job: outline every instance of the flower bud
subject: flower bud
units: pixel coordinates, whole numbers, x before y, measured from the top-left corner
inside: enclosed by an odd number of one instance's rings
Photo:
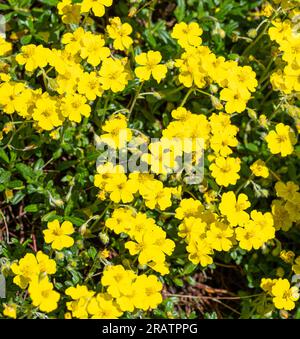
[[[109,243],[109,237],[106,233],[102,232],[100,232],[99,235],[99,237],[103,244],[105,245]]]
[[[250,29],[247,33],[247,34],[250,38],[255,39],[257,35],[257,33],[256,29]]]

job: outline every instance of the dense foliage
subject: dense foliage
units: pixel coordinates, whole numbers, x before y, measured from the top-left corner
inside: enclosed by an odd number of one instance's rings
[[[39,0],[0,0],[1,26],[0,48],[0,272],[6,281],[6,296],[0,304],[0,317],[29,318],[300,318],[298,287],[300,283],[300,226],[299,155],[298,135],[300,128],[300,8],[298,0],[249,1],[243,0],[149,0]]]

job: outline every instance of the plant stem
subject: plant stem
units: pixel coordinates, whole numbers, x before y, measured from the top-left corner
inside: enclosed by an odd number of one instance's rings
[[[190,95],[193,91],[194,89],[195,88],[191,87],[188,92],[187,92],[180,105],[180,107],[183,107],[187,101]]]
[[[140,86],[138,88],[136,93],[134,97],[131,105],[129,109],[128,120],[130,120],[131,115],[137,100],[141,90],[144,83],[145,82],[141,82]]]

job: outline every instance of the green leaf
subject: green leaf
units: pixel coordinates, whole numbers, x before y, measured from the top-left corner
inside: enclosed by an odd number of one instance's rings
[[[97,253],[97,251],[94,247],[90,247],[88,250],[88,254],[91,259],[94,259],[96,257]]]
[[[22,181],[20,180],[12,180],[14,181],[10,181],[7,186],[8,188],[13,189],[21,189],[25,187]]]
[[[3,170],[5,169],[0,168],[0,184],[7,184],[10,178],[11,174],[10,172]]]
[[[185,5],[186,1],[184,0],[177,0],[177,6],[174,12],[175,16],[178,21],[178,22],[183,21],[183,20],[185,17],[186,6]]]
[[[9,157],[8,156],[2,148],[0,150],[0,158],[2,159],[7,163],[9,163]]]
[[[57,6],[57,5],[59,1],[60,0],[41,0],[39,1],[47,5],[52,7]]]
[[[86,221],[82,219],[77,217],[69,216],[65,216],[64,219],[65,220],[69,221],[75,225],[79,227]]]
[[[144,32],[145,37],[147,41],[150,45],[152,48],[156,48],[157,47],[157,43],[155,38],[154,37],[152,33],[149,29],[146,29]]]
[[[182,275],[187,275],[191,274],[196,268],[198,266],[192,263],[188,263],[184,268],[183,273],[182,271]]]
[[[249,143],[245,145],[245,148],[253,152],[258,152],[259,148],[258,150],[258,146],[252,143]]]
[[[24,198],[26,194],[24,192],[20,191],[18,191],[13,197],[11,200],[12,205],[16,205],[17,204]]]
[[[1,4],[0,5],[0,9],[2,10],[6,10],[10,8],[10,6],[9,5]]]
[[[41,220],[45,222],[52,221],[56,219],[57,219],[61,222],[63,219],[63,217],[57,215],[56,212],[57,211],[52,211],[44,215],[41,219]]]
[[[20,41],[22,45],[26,45],[29,44],[32,38],[32,35],[25,35],[21,37]]]
[[[174,280],[173,280],[176,285],[180,287],[183,287],[184,283],[183,283],[182,279],[178,278],[174,278]]]
[[[36,204],[30,204],[32,205],[27,205],[24,209],[25,212],[29,212],[31,213],[38,212],[39,210],[39,206]]]
[[[28,181],[30,181],[34,178],[35,174],[32,168],[22,163],[18,163],[20,164],[16,164],[16,168],[21,175]]]

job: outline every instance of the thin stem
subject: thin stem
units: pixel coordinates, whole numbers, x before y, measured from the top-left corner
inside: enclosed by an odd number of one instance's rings
[[[210,97],[211,97],[213,96],[209,93],[199,89],[196,89],[196,91]]]
[[[138,87],[137,92],[136,92],[130,107],[129,109],[128,120],[130,120],[131,115],[137,100],[140,94],[140,92],[144,83],[145,82],[141,82],[140,86]]]
[[[180,107],[183,107],[187,101],[189,97],[194,90],[194,89],[195,88],[191,87],[188,92],[187,92],[180,105]]]
[[[267,23],[264,28],[256,38],[256,39],[252,41],[252,43],[248,45],[248,46],[244,51],[242,55],[242,57],[243,57],[247,56],[253,47],[260,41],[267,31],[273,19],[273,16],[268,23],[267,21]],[[263,23],[264,25],[265,21],[264,21],[258,26],[257,30],[259,30]]]

